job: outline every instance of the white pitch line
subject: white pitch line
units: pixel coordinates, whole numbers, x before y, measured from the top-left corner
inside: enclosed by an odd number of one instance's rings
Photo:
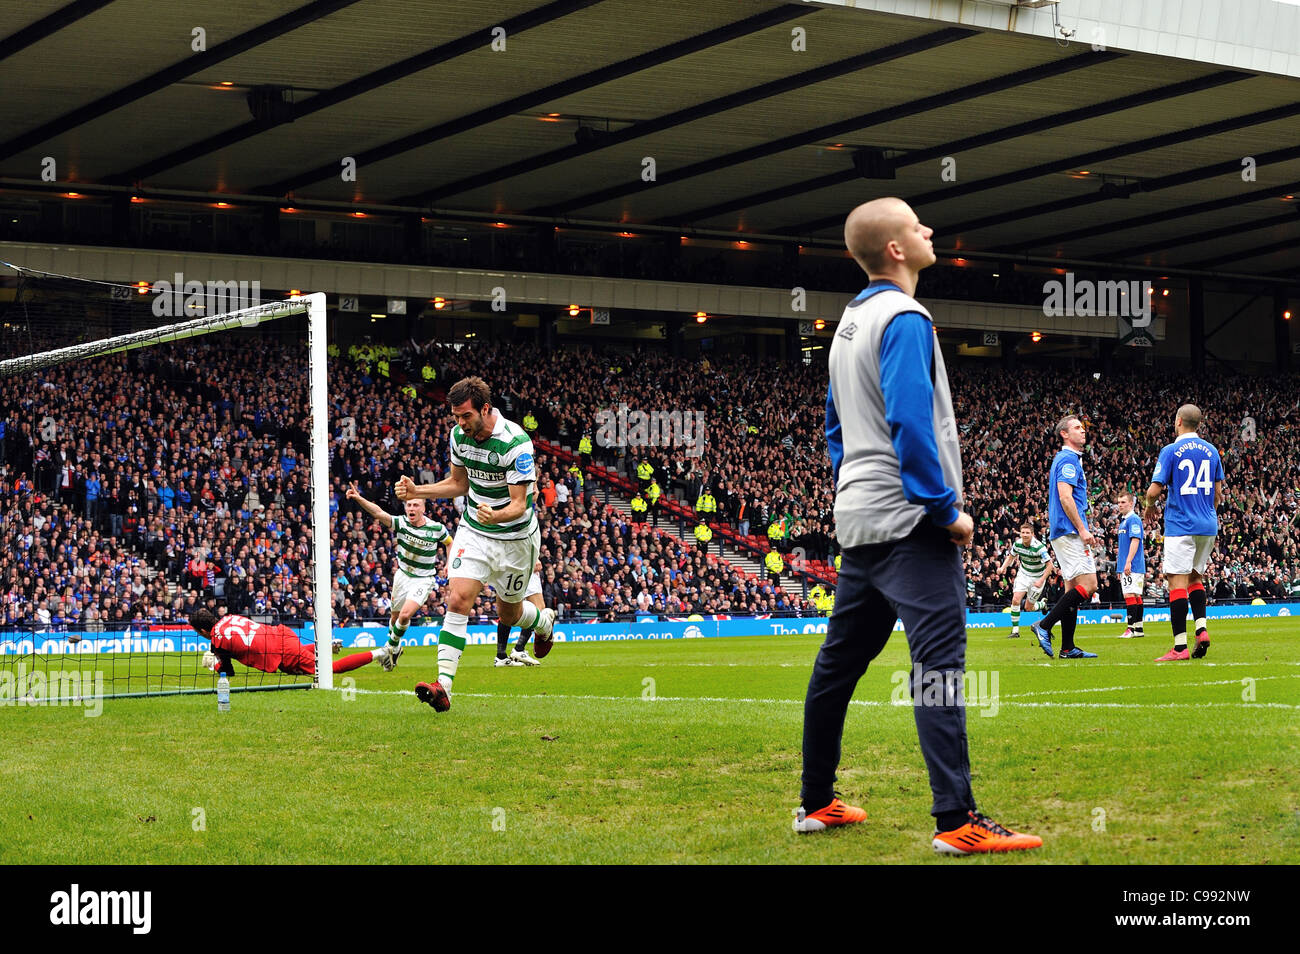
[[[1067,695],[1076,693],[1166,689],[1179,689],[1220,685],[1228,685],[1241,686],[1242,680],[1227,679],[1189,683],[1169,684],[1149,684],[1134,686],[1109,686],[1036,691],[999,696],[1001,700],[1019,699],[1045,695]],[[1293,679],[1300,678],[1300,673],[1271,676],[1249,677],[1256,681],[1265,681],[1279,679]]]
[[[580,664],[583,669],[592,668],[773,668],[812,667],[814,661],[810,658],[806,663],[736,662],[717,663],[711,662],[634,662],[612,663],[590,663],[585,661]]]
[[[1281,666],[1300,667],[1300,662],[1258,660],[1253,662],[1199,662],[1190,667],[1163,667],[1170,670],[1174,670],[1178,668],[1259,667],[1263,666],[1272,667]],[[1089,660],[1086,664],[1082,663],[1076,668],[1096,669],[1106,668],[1131,667],[1149,669],[1154,667],[1154,663],[1126,662],[1100,662]],[[1041,660],[1030,663],[1011,663],[1010,666],[1027,666],[1049,668],[1059,664],[1046,660]]]
[[[575,694],[508,694],[463,692],[454,694],[452,698],[494,699],[499,700],[536,699],[575,701],[632,702],[637,704],[670,702],[677,703],[716,703],[731,704],[740,703],[774,705],[804,705],[804,700],[796,699],[733,697],[675,697],[659,696],[649,699],[638,696],[610,696]],[[997,705],[1028,708],[1113,708],[1132,709],[1213,708],[1220,707],[1249,708],[1300,709],[1300,705],[1277,703],[1107,703],[1079,702],[1031,702],[1005,701],[998,696]],[[878,700],[851,700],[850,705],[864,707],[913,708],[910,702],[889,702]],[[353,689],[348,691],[363,694],[414,696],[414,691]],[[971,705],[972,710],[986,707]]]

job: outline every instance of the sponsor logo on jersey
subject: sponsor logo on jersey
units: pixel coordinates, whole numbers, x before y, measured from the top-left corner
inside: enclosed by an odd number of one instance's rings
[[[1075,466],[1067,463],[1062,466],[1061,471],[1061,476],[1068,479],[1073,479],[1077,473]]]
[[[518,455],[515,462],[515,467],[519,474],[526,476],[532,473],[533,465],[533,460],[532,455],[525,452]]]
[[[482,483],[490,483],[499,482],[502,476],[500,472],[480,470],[476,468],[467,468],[467,473],[476,481]]]

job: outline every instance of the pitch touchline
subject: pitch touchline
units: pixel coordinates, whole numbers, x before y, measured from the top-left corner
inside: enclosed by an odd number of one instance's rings
[[[534,699],[647,703],[668,702],[748,703],[752,704],[803,705],[805,701],[798,699],[732,697],[680,697],[658,696],[651,698],[636,696],[609,696],[576,694],[507,694],[462,692],[454,694],[453,698],[499,699],[503,700]],[[1009,701],[999,697],[998,705],[1030,708],[1049,707],[1072,708],[1125,708],[1142,709],[1222,707],[1300,709],[1300,705],[1277,703],[1158,703],[1042,702]],[[864,707],[912,708],[911,703],[874,700],[851,700],[850,705]],[[414,696],[413,690],[390,690],[352,689],[348,691],[364,694]]]

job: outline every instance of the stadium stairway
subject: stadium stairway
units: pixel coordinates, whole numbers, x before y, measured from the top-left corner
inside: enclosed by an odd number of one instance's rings
[[[753,536],[745,539],[746,546],[740,545],[741,539],[730,526],[710,521],[714,534],[708,559],[712,562],[719,560],[740,571],[747,578],[765,579],[767,575],[761,554],[767,550],[767,541]],[[600,492],[589,486],[588,491],[632,521],[631,496],[635,496],[636,486],[613,470],[593,463],[587,472],[587,480],[601,484]],[[693,508],[665,493],[662,499],[658,530],[690,547],[696,545],[691,530],[697,521]],[[809,588],[817,582],[834,583],[834,569],[807,563],[797,569],[787,557],[787,568],[781,577],[781,588],[788,595],[795,597],[806,596],[805,579]],[[571,448],[554,444],[539,438],[534,438],[535,447],[567,463],[576,461],[577,456]]]

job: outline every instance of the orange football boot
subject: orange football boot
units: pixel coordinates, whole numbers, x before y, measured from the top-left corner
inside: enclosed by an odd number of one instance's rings
[[[814,812],[808,813],[802,806],[797,810],[793,826],[794,831],[801,833],[809,833],[822,831],[828,828],[862,822],[866,820],[867,814],[863,809],[846,804],[836,794],[828,805]]]
[[[1043,843],[1041,838],[1008,830],[983,815],[969,812],[970,822],[952,831],[934,833],[932,844],[936,851],[943,854],[962,855],[977,853],[1001,852],[1032,849],[1041,847]]]

